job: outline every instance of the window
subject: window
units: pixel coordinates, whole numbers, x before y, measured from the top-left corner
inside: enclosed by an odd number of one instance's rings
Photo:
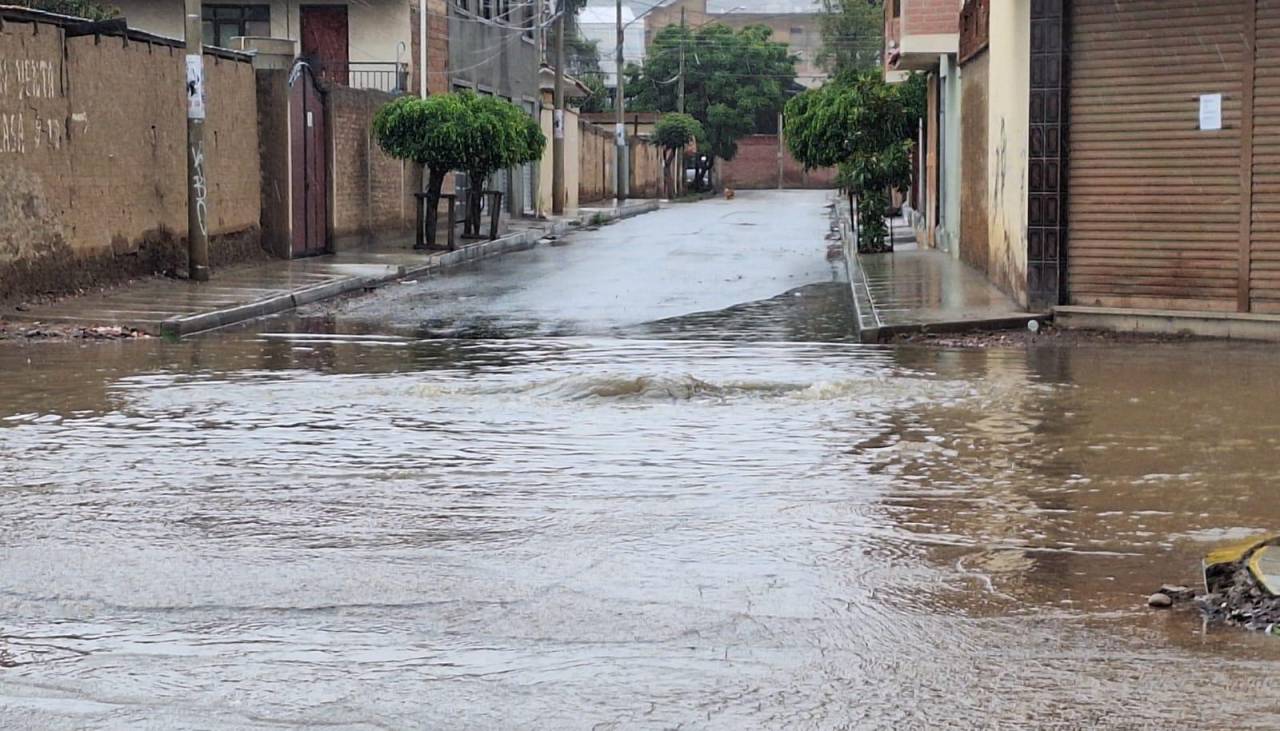
[[[457,7],[464,11],[469,11],[469,5],[468,0],[457,0]]]
[[[221,47],[229,47],[232,38],[240,36],[257,36],[270,37],[270,5],[206,5],[202,9],[202,31],[205,43]]]

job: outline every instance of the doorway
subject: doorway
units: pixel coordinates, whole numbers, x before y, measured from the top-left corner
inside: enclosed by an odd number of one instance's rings
[[[347,7],[343,5],[302,5],[300,9],[301,54],[313,67],[322,80],[348,86],[349,66],[349,44]]]
[[[290,96],[292,219],[291,255],[295,257],[322,254],[328,252],[327,222],[327,196],[326,133],[324,100],[311,70],[304,65],[299,71],[290,89]]]

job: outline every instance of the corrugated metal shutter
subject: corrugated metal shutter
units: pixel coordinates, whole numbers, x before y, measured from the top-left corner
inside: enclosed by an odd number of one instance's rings
[[[1071,68],[1068,214],[1070,251],[1068,288],[1073,304],[1131,307],[1235,310],[1241,228],[1241,97],[1244,44],[1242,3],[1195,0],[1074,0],[1071,21]],[[1200,94],[1223,93],[1223,131],[1210,132],[1197,129]]]
[[[1252,231],[1251,237],[1250,302],[1252,311],[1266,313],[1280,313],[1280,0],[1258,0],[1256,7],[1256,48],[1254,109]]]

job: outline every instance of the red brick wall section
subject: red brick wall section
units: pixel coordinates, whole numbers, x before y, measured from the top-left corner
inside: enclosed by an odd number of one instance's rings
[[[911,35],[946,34],[958,33],[960,5],[959,0],[902,0],[902,13],[903,33]]]
[[[779,187],[778,140],[777,135],[752,135],[739,140],[737,153],[732,161],[720,161],[720,180],[725,187],[740,189],[770,189]],[[802,166],[788,152],[784,152],[782,172],[782,188],[834,188],[835,169],[827,168],[805,172]]]
[[[450,40],[448,22],[448,7],[447,0],[428,0],[428,63],[429,71],[428,84],[430,93],[447,93],[450,89],[448,74],[449,46]]]
[[[381,237],[404,238],[412,235],[416,217],[416,201],[412,194],[422,186],[419,166],[404,163],[385,154],[373,139],[371,129],[372,118],[378,109],[394,97],[377,91],[333,87],[328,89],[326,101],[332,141],[331,193],[330,208],[335,246],[368,243]]]

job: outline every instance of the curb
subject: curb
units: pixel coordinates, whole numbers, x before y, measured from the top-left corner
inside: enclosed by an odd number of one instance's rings
[[[531,228],[511,233],[497,239],[473,244],[431,258],[420,266],[400,268],[396,273],[381,277],[347,277],[229,307],[196,314],[168,318],[160,323],[159,334],[168,337],[182,337],[284,312],[302,306],[330,299],[355,290],[374,287],[394,281],[438,273],[474,262],[536,247],[540,240],[550,235],[562,236],[583,223],[584,217],[550,222],[545,227]],[[647,200],[642,203],[618,210],[593,212],[602,215],[606,222],[612,222],[659,210],[659,200]]]
[[[834,197],[834,206],[835,216],[841,239],[843,256],[853,301],[858,331],[859,343],[872,344],[880,342],[882,324],[875,307],[864,275],[858,261],[857,242],[849,212],[844,206],[842,197],[837,193]]]

